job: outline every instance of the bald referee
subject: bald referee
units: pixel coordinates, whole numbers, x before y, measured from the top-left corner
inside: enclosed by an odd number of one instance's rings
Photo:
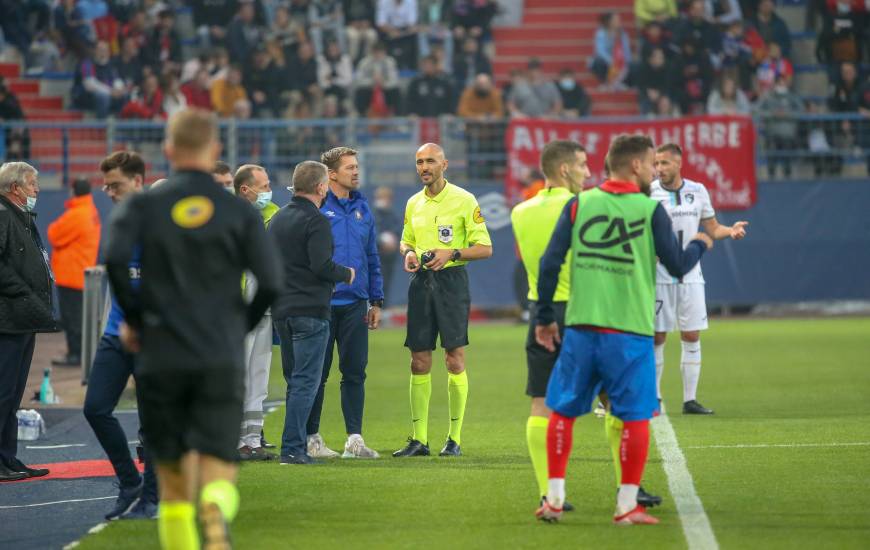
[[[205,548],[229,548],[227,526],[238,512],[239,496],[235,485],[238,431],[242,419],[245,335],[256,326],[280,287],[281,275],[260,215],[246,202],[224,192],[210,174],[220,149],[216,120],[208,113],[190,108],[174,115],[169,121],[164,149],[174,173],[161,187],[131,197],[118,205],[113,215],[106,256],[108,274],[126,321],[121,327],[121,340],[130,351],[141,351],[137,380],[144,434],[156,461],[160,494],[158,529],[161,547],[182,550],[201,548],[195,522],[197,501]],[[258,281],[258,289],[248,306],[244,302],[238,285],[244,271],[249,269]],[[141,250],[142,283],[137,293],[132,287],[128,265],[138,244]]]
[[[440,344],[446,351],[450,424],[446,443],[440,452],[441,456],[460,456],[460,435],[468,392],[468,383],[465,367],[464,348],[468,343],[468,322],[470,303],[468,276],[464,266],[470,261],[489,258],[492,254],[491,240],[476,199],[472,194],[448,182],[443,176],[448,164],[441,146],[427,142],[416,152],[416,169],[424,188],[409,199],[406,208],[400,250],[404,257],[404,268],[411,276],[408,298],[408,315],[406,345],[411,351],[410,399],[413,433],[406,446],[394,453],[393,457],[428,456],[428,413],[431,389],[432,352],[440,335]]]

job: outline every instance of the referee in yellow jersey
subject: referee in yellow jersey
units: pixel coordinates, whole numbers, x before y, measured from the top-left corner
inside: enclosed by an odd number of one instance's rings
[[[440,452],[441,456],[460,456],[460,435],[468,392],[468,383],[465,369],[464,348],[468,343],[468,320],[470,309],[469,283],[465,265],[469,261],[489,258],[492,254],[491,240],[476,199],[472,194],[448,182],[443,176],[448,164],[441,146],[427,142],[416,152],[416,169],[424,188],[409,199],[406,208],[400,250],[404,257],[404,268],[411,276],[408,298],[407,334],[405,344],[411,351],[410,399],[413,433],[406,446],[394,453],[393,457],[428,456],[428,413],[431,390],[432,353],[439,333],[441,345],[446,351],[450,424],[446,443]]]

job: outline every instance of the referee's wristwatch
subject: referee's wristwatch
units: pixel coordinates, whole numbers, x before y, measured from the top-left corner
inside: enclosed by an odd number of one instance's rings
[[[378,299],[380,300],[370,300],[368,304],[372,307],[377,307],[382,309],[384,305],[384,300],[382,299]]]
[[[454,249],[451,256],[451,261],[455,262],[461,260],[462,254],[461,256],[461,251],[458,249]]]

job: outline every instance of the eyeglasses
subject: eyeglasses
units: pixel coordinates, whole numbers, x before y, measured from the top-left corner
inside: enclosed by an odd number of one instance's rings
[[[102,187],[102,192],[108,193],[109,191],[116,192],[117,192],[121,184],[121,182],[114,182],[106,184]]]

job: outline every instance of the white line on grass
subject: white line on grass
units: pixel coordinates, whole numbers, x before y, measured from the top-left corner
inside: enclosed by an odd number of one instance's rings
[[[744,444],[722,445],[714,445],[692,446],[686,447],[690,449],[733,449],[756,448],[788,448],[811,447],[853,447],[870,446],[870,442],[846,442],[842,443],[801,443],[779,444]]]
[[[73,503],[103,500],[117,498],[117,496],[108,496],[106,497],[101,497],[78,499],[65,500],[30,504],[20,505],[14,505],[0,506],[0,509],[16,509],[23,508],[38,507],[58,504]]]
[[[26,446],[27,449],[42,450],[47,450],[67,448],[76,447],[86,447],[86,444],[62,444],[58,445],[30,445]]]
[[[718,545],[702,503],[695,490],[692,477],[687,467],[685,457],[679,446],[675,433],[667,415],[663,413],[651,422],[658,450],[663,462],[663,466],[668,480],[669,489],[674,499],[689,550],[718,550]]]

